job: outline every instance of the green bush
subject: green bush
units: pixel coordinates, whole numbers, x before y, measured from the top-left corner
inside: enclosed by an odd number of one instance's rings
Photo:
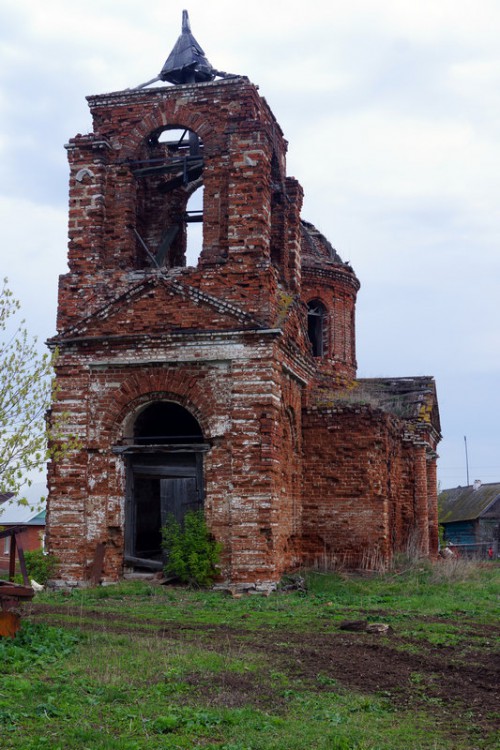
[[[168,556],[164,571],[167,576],[174,576],[184,583],[196,586],[207,586],[211,585],[216,575],[222,549],[222,545],[216,542],[211,535],[206,525],[203,510],[186,512],[182,526],[171,514],[162,530],[162,545]]]
[[[37,550],[25,551],[24,554],[28,576],[31,579],[42,585],[46,585],[47,581],[55,576],[59,561],[54,555],[44,553],[42,549],[35,549]]]

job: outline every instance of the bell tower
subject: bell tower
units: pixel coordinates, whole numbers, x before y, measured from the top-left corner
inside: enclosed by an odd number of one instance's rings
[[[49,538],[66,580],[85,581],[99,545],[104,545],[103,576],[113,581],[125,571],[161,569],[160,522],[170,510],[180,519],[189,507],[203,507],[211,529],[224,546],[224,576],[234,581],[274,581],[285,567],[300,560],[300,415],[302,391],[310,370],[305,307],[300,299],[303,229],[300,219],[302,191],[296,179],[286,176],[286,142],[271,109],[248,78],[215,71],[191,32],[188,17],[183,13],[182,32],[158,76],[136,88],[88,97],[93,123],[93,132],[72,138],[67,146],[70,170],[68,273],[59,280],[58,332],[50,344],[59,350],[57,377],[59,390],[54,412],[69,415],[68,427],[79,439],[81,448],[49,468]],[[291,462],[284,472],[280,457],[284,449]],[[189,248],[189,234],[195,236],[195,259]],[[303,350],[295,365],[284,362]],[[192,209],[192,197],[202,194],[202,200]]]
[[[285,159],[287,144],[270,108],[247,78],[216,72],[191,33],[185,11],[182,32],[158,77],[134,89],[88,97],[93,120],[93,133],[71,139],[67,147],[70,165],[69,274],[61,280],[58,327],[61,331],[115,298],[141,277],[171,273],[197,287],[204,283],[214,295],[222,292],[226,300],[235,302],[268,326],[276,313],[276,285],[298,292],[300,284],[300,212],[302,193],[298,182],[286,177]],[[196,268],[187,256],[187,235],[195,235]],[[174,85],[148,88],[155,81],[170,82]],[[189,206],[196,193],[201,198],[194,210]],[[225,279],[218,283],[222,269]]]

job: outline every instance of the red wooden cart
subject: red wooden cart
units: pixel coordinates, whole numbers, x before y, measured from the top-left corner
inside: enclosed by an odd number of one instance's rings
[[[10,536],[9,580],[0,580],[0,636],[14,636],[20,626],[20,616],[17,610],[24,601],[30,601],[33,597],[35,592],[30,584],[27,572],[21,540],[21,534],[27,528],[21,525],[0,531],[0,540]],[[23,578],[23,585],[14,583],[14,578],[16,570],[16,552],[19,562],[19,568]]]

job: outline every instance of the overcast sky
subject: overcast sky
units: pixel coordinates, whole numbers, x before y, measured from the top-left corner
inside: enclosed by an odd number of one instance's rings
[[[31,331],[43,341],[55,332],[57,278],[66,268],[68,170],[64,145],[74,134],[90,132],[91,124],[85,96],[135,86],[157,75],[180,32],[182,9],[188,8],[193,33],[216,69],[248,76],[269,102],[289,142],[288,173],[300,181],[305,191],[303,217],[317,226],[355,270],[361,282],[357,308],[357,353],[360,377],[433,375],[437,381],[443,436],[440,448],[439,476],[442,488],[466,484],[464,439],[467,435],[470,481],[500,482],[500,43],[500,2],[496,0],[315,0],[191,1],[161,0],[0,0],[0,248],[3,272],[21,303]]]

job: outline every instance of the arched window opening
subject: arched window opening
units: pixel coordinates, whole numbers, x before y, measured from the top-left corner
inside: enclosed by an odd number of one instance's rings
[[[138,262],[141,267],[181,267],[186,265],[188,225],[192,223],[201,224],[202,206],[188,209],[188,201],[202,184],[203,165],[203,143],[196,133],[186,128],[167,127],[153,131],[147,140],[145,158],[131,163],[131,167],[137,182],[137,211],[136,226],[132,228],[136,238]]]
[[[192,193],[188,201],[186,209],[186,222],[187,226],[186,233],[186,265],[191,266],[196,266],[202,249],[203,239],[203,203],[204,189],[203,185]]]
[[[318,357],[324,356],[327,352],[328,335],[327,314],[326,307],[318,300],[314,300],[308,303],[308,336],[312,346],[313,356]]]
[[[158,144],[164,144],[168,149],[170,153],[177,154],[188,153],[192,155],[200,150],[200,142],[197,134],[186,128],[167,127],[158,131],[154,131],[150,136],[148,141],[149,145],[154,147]]]
[[[158,402],[147,407],[137,418],[134,428],[134,439],[137,444],[153,444],[157,445],[179,443],[187,444],[203,442],[203,437],[199,423],[189,411],[175,402]]]

